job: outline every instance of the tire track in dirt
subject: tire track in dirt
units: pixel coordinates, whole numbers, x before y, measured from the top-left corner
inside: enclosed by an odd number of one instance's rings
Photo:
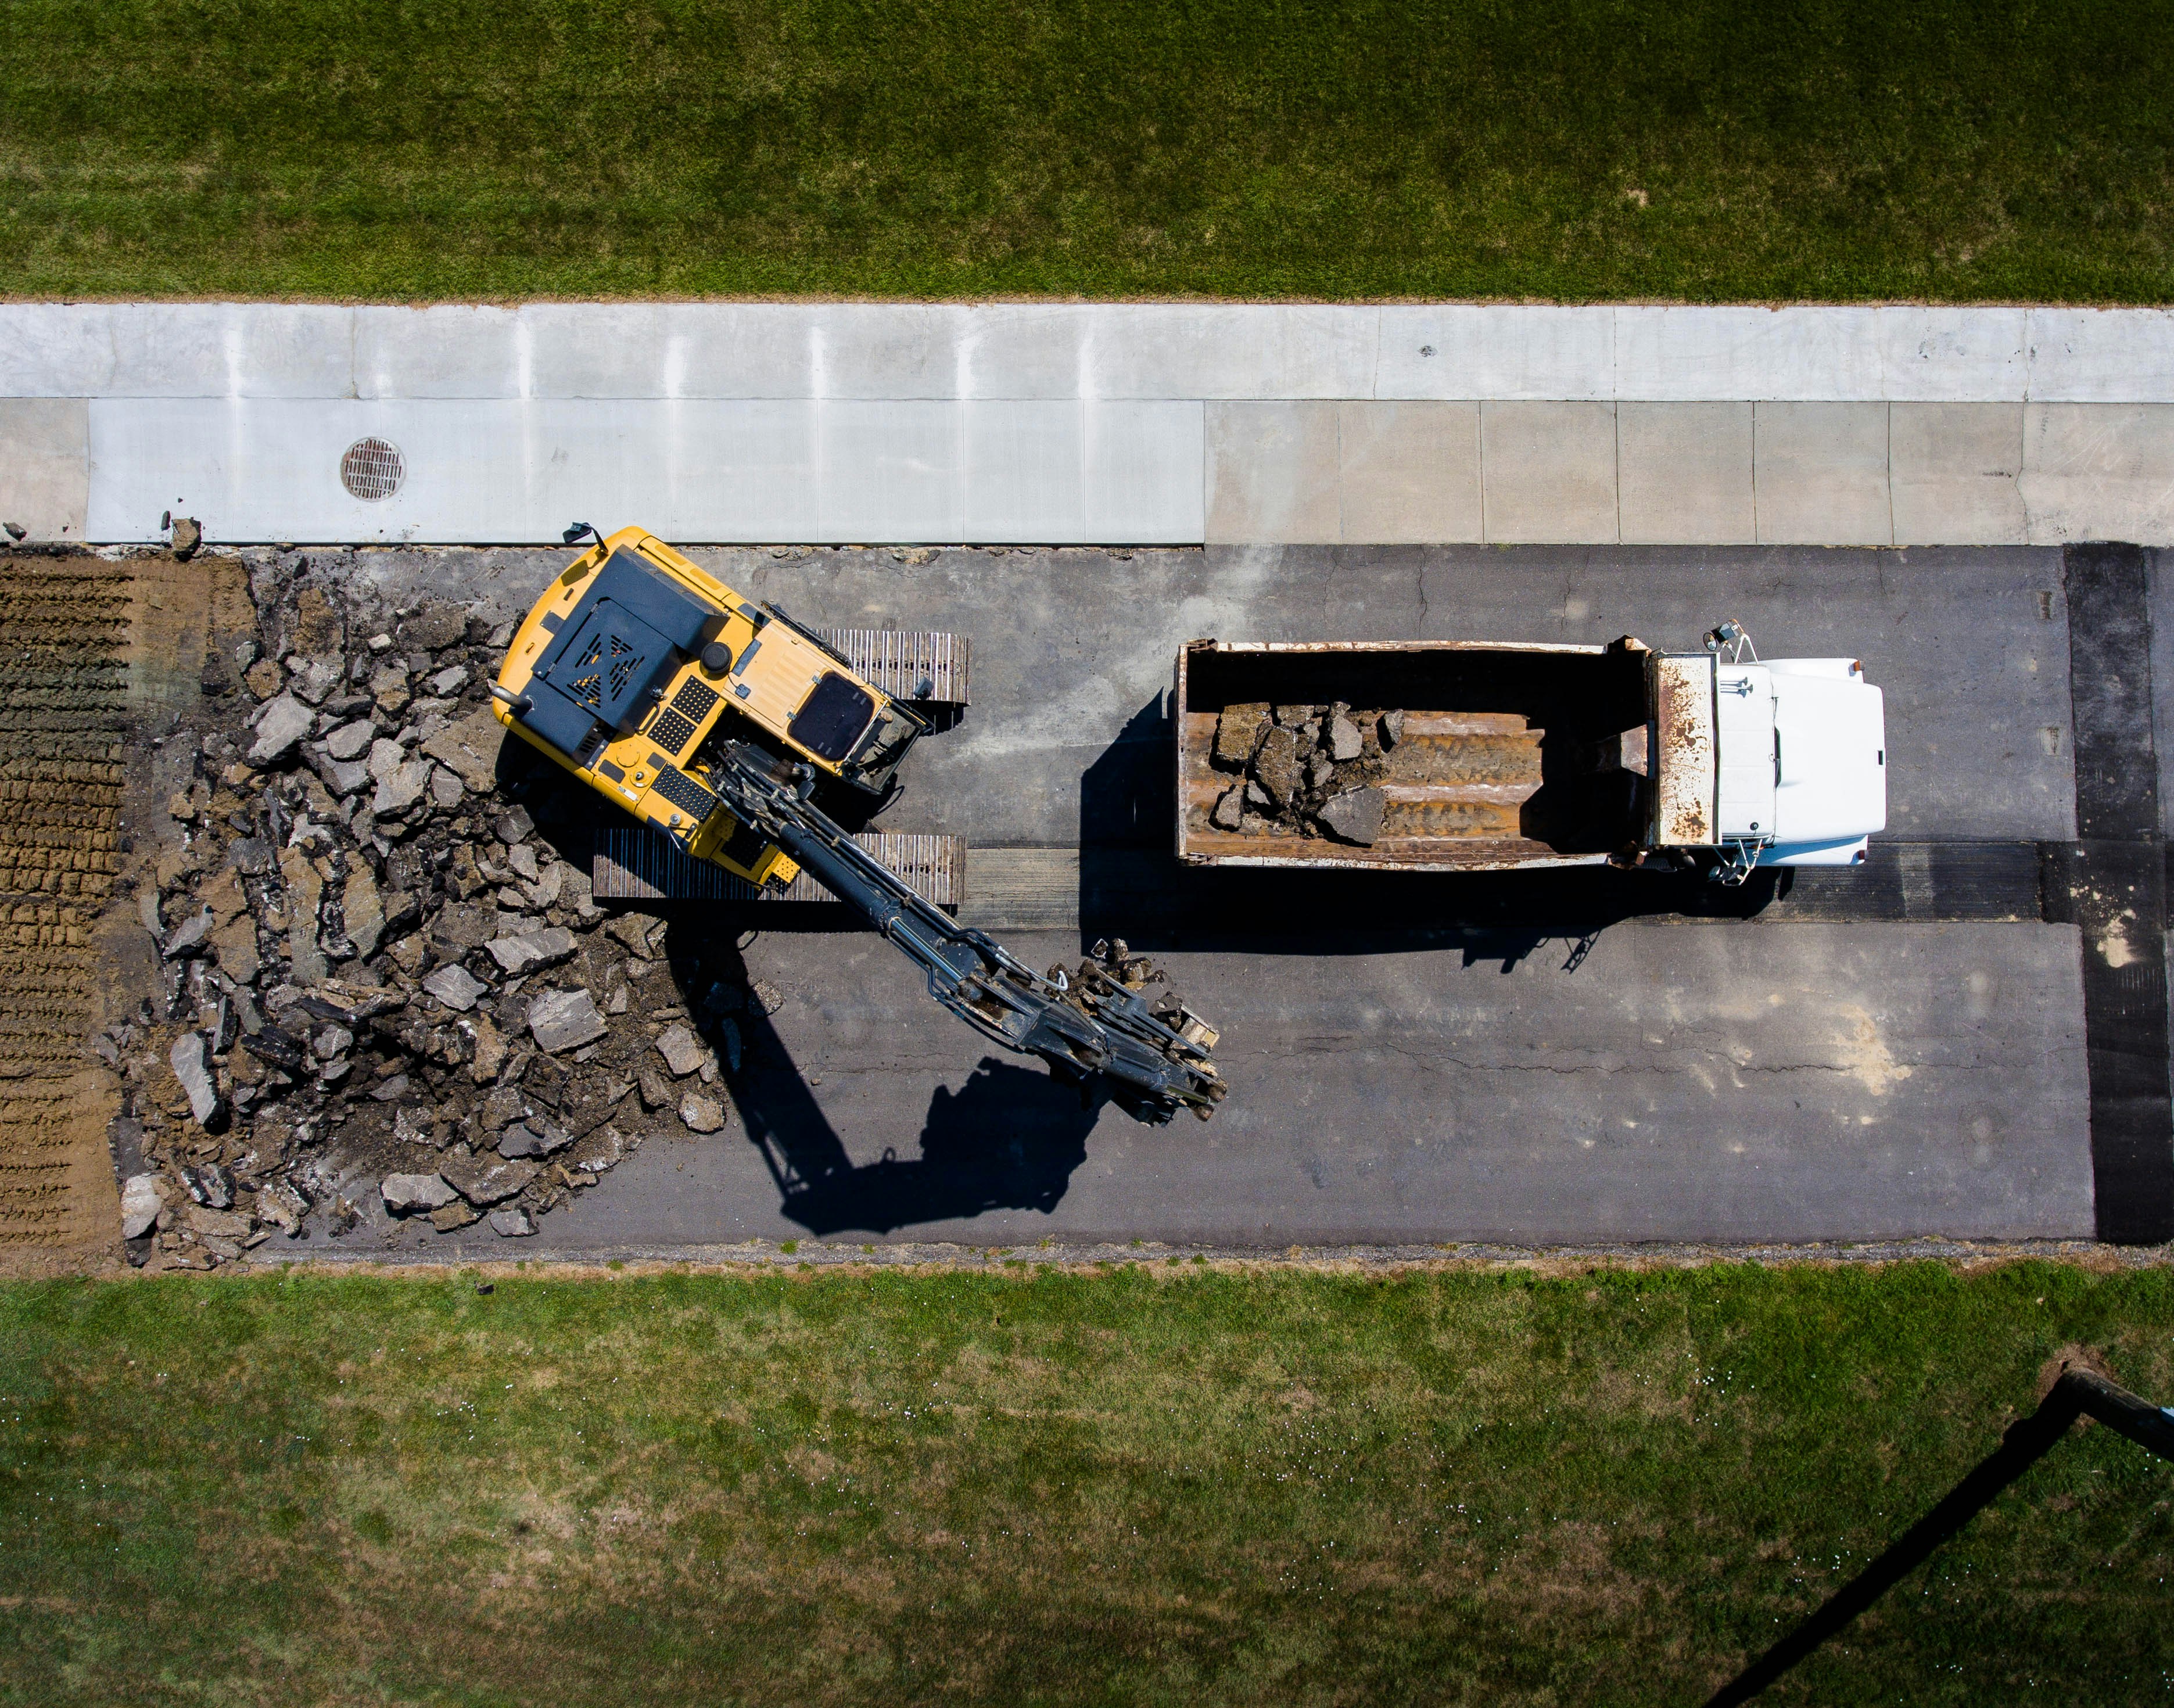
[[[98,1012],[103,975],[97,926],[119,877],[127,699],[126,651],[133,584],[128,568],[89,557],[10,554],[0,558],[5,597],[0,599],[0,1252],[79,1247],[115,1239],[112,1177],[105,1142],[114,1083],[84,1056],[84,1040]]]

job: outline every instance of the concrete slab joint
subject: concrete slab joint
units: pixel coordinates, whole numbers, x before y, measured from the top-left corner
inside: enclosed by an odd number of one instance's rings
[[[38,538],[153,539],[162,511],[197,514],[219,540],[550,542],[572,520],[640,519],[686,542],[1408,543],[1981,544],[2112,538],[2174,544],[2174,313],[2033,309],[1018,304],[537,304],[514,309],[216,304],[0,304],[0,517]],[[390,497],[353,499],[337,478],[340,453],[365,435],[399,446],[408,475]]]

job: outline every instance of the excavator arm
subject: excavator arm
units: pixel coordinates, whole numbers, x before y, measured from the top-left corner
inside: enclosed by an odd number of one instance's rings
[[[1182,1107],[1207,1120],[1226,1090],[1209,1057],[1218,1035],[1171,996],[1150,1004],[1144,988],[1158,979],[1119,943],[1068,976],[1061,968],[1037,975],[983,932],[960,926],[860,847],[847,832],[812,803],[813,771],[745,743],[728,741],[713,744],[705,780],[727,812],[782,849],[841,900],[857,910],[924,972],[931,997],[991,1040],[1014,1051],[1041,1056],[1060,1075],[1080,1084],[1099,1078],[1136,1119],[1163,1123]]]

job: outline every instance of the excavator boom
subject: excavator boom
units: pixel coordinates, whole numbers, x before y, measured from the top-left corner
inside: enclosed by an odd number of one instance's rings
[[[843,901],[857,910],[924,972],[931,997],[996,1043],[1019,1052],[1041,1056],[1064,1077],[1083,1083],[1098,1077],[1136,1117],[1160,1123],[1185,1107],[1207,1120],[1226,1089],[1209,1057],[1217,1035],[1171,997],[1151,1005],[1141,990],[1146,981],[1122,947],[1071,974],[1036,974],[985,932],[960,925],[911,889],[809,801],[813,773],[742,742],[716,744],[706,779],[726,810],[773,842]]]

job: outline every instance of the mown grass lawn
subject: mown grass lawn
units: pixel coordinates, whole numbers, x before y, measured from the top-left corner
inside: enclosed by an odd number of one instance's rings
[[[500,1275],[490,1297],[457,1274],[17,1284],[0,1288],[0,1700],[24,1703],[1694,1703],[1899,1532],[2034,1403],[2042,1365],[2064,1343],[2090,1343],[2147,1392],[2174,1385],[2174,1275],[2018,1264],[1966,1274],[1939,1267],[1347,1274],[1149,1265],[1106,1273]],[[1831,1702],[2158,1701],[2169,1688],[2174,1473],[2108,1431],[2078,1431],[1841,1645],[1814,1658],[1772,1700]]]
[[[0,294],[438,299],[825,293],[879,296],[1025,295],[1733,300],[1927,298],[2159,302],[2174,300],[2174,9],[2100,0],[1990,7],[1969,1],[1570,0],[1519,6],[1444,0],[13,0],[0,9]]]

